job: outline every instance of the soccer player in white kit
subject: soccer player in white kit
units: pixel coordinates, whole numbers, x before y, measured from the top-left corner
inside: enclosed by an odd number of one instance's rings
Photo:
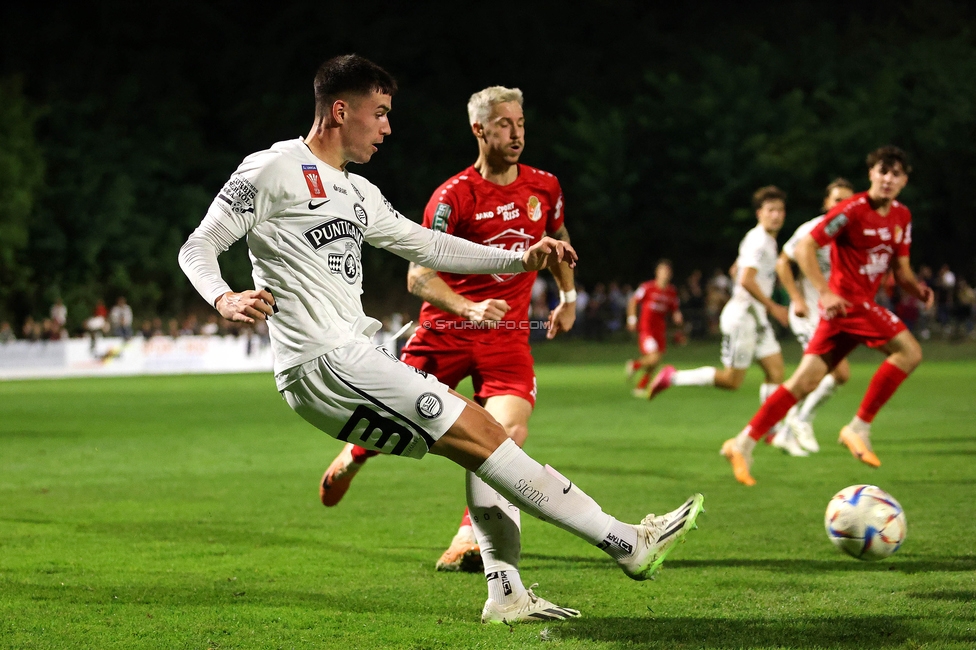
[[[796,261],[795,254],[797,244],[824,219],[821,215],[801,225],[784,245],[776,266],[776,271],[782,285],[790,295],[789,322],[792,331],[805,350],[816,329],[820,319],[818,307],[819,293],[804,275],[799,278],[799,287],[790,264]],[[817,388],[792,408],[785,418],[785,422],[802,448],[809,452],[818,452],[819,448],[812,425],[817,409],[834,393],[837,386],[845,384],[850,376],[849,362],[845,358],[821,380]],[[837,204],[853,195],[853,185],[845,179],[837,178],[827,186],[823,206],[824,214]],[[831,265],[830,258],[830,245],[817,249],[816,256],[819,268],[825,278],[829,278]]]
[[[710,366],[689,370],[678,370],[669,365],[661,370],[651,384],[649,398],[672,386],[712,386],[735,391],[740,387],[753,360],[757,361],[765,373],[765,380],[760,389],[761,402],[774,392],[784,377],[784,364],[780,346],[768,319],[770,314],[785,327],[788,323],[787,308],[771,300],[776,278],[777,245],[776,237],[785,219],[785,193],[774,185],[759,188],[752,197],[758,223],[742,239],[736,261],[736,279],[732,296],[720,314],[722,370]],[[779,427],[773,440],[774,445],[795,456],[807,456],[787,427]]]
[[[180,250],[180,265],[200,294],[227,319],[248,322],[267,319],[274,353],[276,386],[288,404],[307,421],[337,439],[392,455],[421,458],[429,451],[463,466],[519,509],[581,537],[610,555],[630,578],[641,580],[651,577],[677,542],[694,526],[704,498],[698,493],[672,512],[630,526],[609,516],[571,480],[528,457],[486,410],[375,346],[369,339],[381,325],[362,311],[362,242],[387,249],[425,268],[460,273],[515,273],[538,270],[565,260],[576,263],[571,245],[545,236],[523,253],[487,247],[419,226],[395,211],[373,184],[346,169],[347,162],[367,163],[390,131],[388,114],[397,84],[386,71],[358,55],[345,55],[324,62],[314,80],[316,115],[309,134],[248,156],[218,194],[202,222]],[[520,532],[499,515],[497,526],[486,526],[484,537],[495,549],[496,570],[486,576],[489,596],[482,612],[483,623],[557,620],[578,616],[580,612],[544,601],[523,585],[519,574]],[[217,255],[246,235],[256,289],[234,292],[221,278]]]

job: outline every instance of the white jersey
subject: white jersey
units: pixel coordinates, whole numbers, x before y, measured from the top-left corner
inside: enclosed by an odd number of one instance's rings
[[[744,313],[749,310],[758,316],[765,317],[766,308],[742,286],[742,280],[747,268],[756,268],[756,281],[763,295],[771,298],[776,278],[775,266],[777,257],[777,246],[775,238],[765,231],[761,225],[757,225],[747,233],[740,244],[736,261],[737,271],[733,292],[727,307]]]
[[[248,156],[220,191],[203,220],[180,251],[180,265],[198,291],[211,305],[230,288],[220,276],[217,255],[246,234],[256,289],[268,289],[276,300],[276,313],[268,320],[279,389],[301,377],[300,366],[355,339],[367,339],[380,328],[380,322],[366,316],[361,304],[362,282],[361,249],[363,242],[389,250],[424,267],[460,273],[522,273],[521,253],[482,246],[420,226],[395,211],[377,188],[363,177],[333,168],[315,157],[301,138],[277,143],[269,149]]]
[[[783,251],[790,260],[796,261],[795,254],[797,243],[806,236],[825,218],[821,215],[800,225],[783,247]],[[801,290],[808,308],[808,313],[816,313],[819,297],[819,293],[804,274],[799,280]],[[831,244],[817,248],[816,256],[819,268],[825,279],[829,279],[831,270]]]

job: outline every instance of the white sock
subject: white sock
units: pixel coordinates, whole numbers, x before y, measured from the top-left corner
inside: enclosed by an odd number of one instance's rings
[[[636,527],[621,522],[603,512],[599,505],[570,481],[549,466],[544,467],[530,457],[511,439],[506,439],[476,471],[477,476],[523,511],[568,531],[603,550],[615,560],[633,553],[637,537]]]
[[[865,421],[855,415],[849,425],[854,431],[860,434],[870,434],[871,427],[871,423]]]
[[[520,511],[499,493],[471,472],[466,472],[466,483],[467,503],[474,533],[479,545],[490,597],[497,602],[512,602],[523,594],[525,590],[519,576],[520,547]]]
[[[807,396],[801,404],[797,413],[798,419],[805,422],[812,422],[817,408],[823,404],[834,393],[837,384],[835,379],[832,374],[827,374],[821,381],[815,390]]]
[[[714,386],[715,380],[716,368],[712,367],[702,367],[697,369],[687,370],[679,370],[675,372],[671,379],[672,386]]]

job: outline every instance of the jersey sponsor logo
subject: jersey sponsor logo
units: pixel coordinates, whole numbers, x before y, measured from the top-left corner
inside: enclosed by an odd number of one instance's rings
[[[361,247],[364,239],[362,231],[347,220],[336,218],[313,227],[302,234],[315,251],[330,243],[343,238],[349,238]]]
[[[876,229],[879,237],[882,241],[890,241],[892,237],[890,229],[886,227]]]
[[[367,214],[364,208],[359,203],[355,203],[353,207],[354,212],[356,217],[365,228],[367,225]]]
[[[381,345],[380,346],[376,346],[376,350],[380,352],[385,356],[395,362],[399,363],[399,359],[392,353],[388,349]]]
[[[312,199],[308,203],[308,208],[311,212],[311,210],[315,210],[329,202],[329,199],[327,199],[316,203]]]
[[[240,214],[249,213],[254,213],[254,203],[257,192],[257,188],[252,183],[242,176],[236,174],[228,180],[218,194],[218,198],[228,204],[233,212]]]
[[[844,227],[848,224],[849,220],[845,214],[841,213],[831,219],[825,227],[824,231],[828,236],[833,237]]]
[[[350,183],[351,186],[354,192],[360,201],[365,201],[365,197],[363,195],[354,184]]]
[[[438,203],[438,204],[435,210],[432,225],[432,229],[437,231],[446,232],[449,218],[451,214],[452,210],[451,206],[445,203]]]
[[[416,443],[419,438],[415,438],[405,426],[393,420],[383,416],[361,403],[356,408],[339,433],[336,438],[341,441],[346,442],[367,443],[377,430],[379,434],[376,440],[371,442],[369,446],[386,451],[394,436],[397,436],[397,441],[393,448],[386,453],[393,455],[402,455],[409,452]],[[361,423],[365,423],[357,440],[350,441],[350,438]]]
[[[434,419],[441,415],[443,411],[443,404],[439,396],[431,392],[427,392],[418,397],[416,404],[416,409],[419,415],[426,419]]]
[[[329,253],[328,258],[328,264],[330,272],[336,275],[340,275],[350,284],[354,284],[359,274],[359,268],[358,259],[354,251],[355,245],[351,242],[347,242],[346,249],[343,253]]]
[[[554,210],[554,220],[558,222],[561,219],[564,199],[562,194],[560,194],[557,200]]]
[[[520,209],[515,207],[514,201],[506,204],[497,206],[495,212],[502,217],[504,221],[509,221],[518,218],[521,214]]]
[[[333,189],[339,193],[344,195],[348,195],[348,193],[346,189],[342,187],[335,184],[333,184]]]
[[[540,506],[548,502],[550,499],[544,492],[532,486],[530,482],[520,478],[516,483],[514,487],[515,491],[520,493],[528,500],[538,506]]]
[[[327,195],[322,185],[320,176],[316,165],[303,164],[302,167],[304,177],[312,198],[326,198]]]
[[[533,236],[527,233],[521,228],[519,229],[509,228],[497,234],[490,238],[483,241],[483,244],[495,248],[504,249],[519,252],[524,252],[531,244],[534,240]],[[492,277],[499,282],[504,282],[516,275],[514,274],[492,274]]]
[[[527,215],[531,222],[538,222],[542,217],[541,201],[535,195],[531,195],[527,201]]]
[[[859,274],[867,276],[872,281],[887,272],[893,250],[888,245],[879,245],[867,251],[867,263],[862,265],[859,269]]]
[[[485,212],[480,212],[475,214],[475,220],[477,221],[490,219],[495,216],[495,211],[487,211]]]

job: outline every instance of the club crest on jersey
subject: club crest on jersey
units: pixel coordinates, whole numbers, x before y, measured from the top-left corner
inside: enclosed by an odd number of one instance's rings
[[[312,164],[302,164],[303,175],[312,198],[327,198],[327,195],[321,182],[321,178],[316,165]]]
[[[348,221],[336,218],[318,225],[304,232],[303,235],[313,249],[317,250],[323,246],[342,238],[350,238],[361,248],[364,238],[361,230]]]
[[[446,232],[449,218],[451,214],[452,210],[450,205],[443,203],[439,203],[435,210],[432,225],[432,229],[437,231]]]
[[[827,235],[832,237],[836,235],[843,227],[847,225],[849,220],[845,214],[841,213],[831,219],[825,227],[824,231]]]
[[[542,217],[541,201],[534,195],[531,195],[527,201],[527,214],[529,219],[533,222],[539,221]]]
[[[363,206],[356,202],[353,207],[355,215],[361,224],[365,227],[367,226],[367,214]]]
[[[257,188],[243,176],[237,175],[233,175],[225,184],[218,194],[218,198],[228,204],[233,212],[240,214],[249,213],[254,213],[254,202],[257,192]]]
[[[894,228],[894,240],[896,244],[900,244],[902,240],[903,236],[903,231],[901,227],[896,225]]]
[[[439,416],[443,410],[443,404],[439,396],[431,392],[423,393],[417,400],[416,405],[417,412],[425,419],[433,419]]]
[[[342,253],[329,253],[328,258],[328,264],[330,272],[336,275],[340,275],[350,284],[354,284],[358,276],[358,260],[354,251],[355,245],[351,242],[346,242],[346,250]]]

